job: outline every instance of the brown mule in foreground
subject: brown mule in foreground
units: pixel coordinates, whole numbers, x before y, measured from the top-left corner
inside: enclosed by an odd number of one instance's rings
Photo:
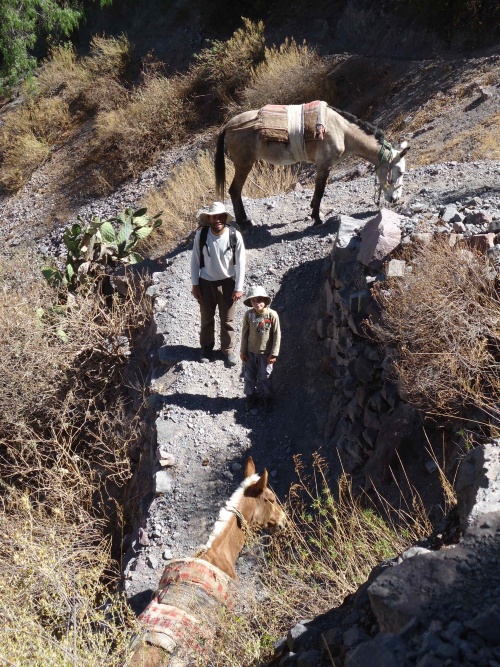
[[[163,572],[158,589],[152,601],[139,617],[145,628],[145,637],[136,640],[139,645],[129,663],[130,667],[181,667],[189,664],[189,657],[207,655],[215,635],[217,616],[222,606],[231,608],[236,587],[235,563],[249,532],[264,529],[276,530],[284,527],[285,515],[274,493],[267,487],[268,475],[266,469],[261,476],[256,474],[253,459],[249,457],[245,466],[245,479],[221,510],[207,543],[191,558],[170,561]]]
[[[235,174],[229,190],[237,223],[243,228],[252,222],[247,219],[241,196],[243,186],[255,161],[260,160],[276,165],[288,165],[300,162],[314,162],[317,167],[315,188],[311,203],[314,225],[321,225],[320,206],[331,167],[350,155],[361,157],[374,165],[379,185],[379,196],[383,192],[387,201],[396,202],[401,195],[405,163],[404,156],[409,148],[405,141],[398,147],[393,146],[385,139],[383,131],[349,114],[317,101],[302,105],[268,105],[258,110],[246,111],[230,119],[219,134],[215,157],[215,173],[217,194],[223,202],[225,187],[225,170],[224,149],[234,164]]]

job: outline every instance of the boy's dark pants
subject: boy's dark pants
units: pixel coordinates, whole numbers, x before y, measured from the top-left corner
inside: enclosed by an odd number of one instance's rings
[[[218,306],[221,325],[221,348],[223,353],[227,355],[233,351],[234,345],[234,317],[237,303],[232,300],[235,283],[234,279],[228,278],[217,281],[210,281],[200,278],[199,283],[201,293],[200,304],[201,319],[200,342],[201,347],[213,348],[215,340],[215,313]]]
[[[244,392],[245,396],[260,395],[267,398],[272,398],[273,395],[271,375],[273,370],[273,365],[267,362],[269,354],[258,354],[247,352],[248,359],[245,363],[244,378]]]

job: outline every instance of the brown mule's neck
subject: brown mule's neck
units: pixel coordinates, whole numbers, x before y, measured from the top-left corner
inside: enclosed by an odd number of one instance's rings
[[[207,561],[221,570],[234,579],[236,579],[236,573],[234,567],[237,558],[245,543],[245,532],[236,516],[230,518],[223,530],[215,539],[209,548],[199,558]]]

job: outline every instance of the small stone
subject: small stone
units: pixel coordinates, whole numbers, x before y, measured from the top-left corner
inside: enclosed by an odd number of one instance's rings
[[[147,565],[152,569],[156,569],[158,565],[158,561],[157,558],[152,555],[149,555],[146,560]]]
[[[138,531],[138,541],[141,546],[149,546],[150,542],[148,535],[145,529],[141,527],[140,527]]]
[[[174,481],[171,475],[163,470],[157,471],[154,476],[154,489],[156,495],[169,494],[173,491]]]

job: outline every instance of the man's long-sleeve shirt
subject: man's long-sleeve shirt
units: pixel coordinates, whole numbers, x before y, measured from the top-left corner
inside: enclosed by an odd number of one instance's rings
[[[215,236],[209,228],[207,235],[207,244],[203,247],[204,265],[200,270],[200,240],[201,228],[196,232],[191,259],[191,271],[192,285],[198,285],[200,277],[209,281],[213,281],[231,278],[235,278],[235,286],[234,291],[242,292],[245,274],[245,249],[241,233],[236,230],[235,264],[233,260],[233,255],[227,226],[221,236]]]

